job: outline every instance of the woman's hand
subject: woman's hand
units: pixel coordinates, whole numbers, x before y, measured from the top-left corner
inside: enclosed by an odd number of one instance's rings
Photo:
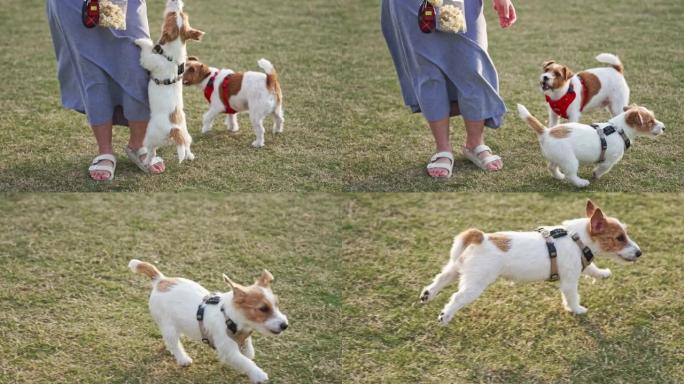
[[[493,0],[493,6],[499,17],[499,21],[502,28],[507,28],[514,24],[517,19],[516,11],[514,7],[510,0]]]

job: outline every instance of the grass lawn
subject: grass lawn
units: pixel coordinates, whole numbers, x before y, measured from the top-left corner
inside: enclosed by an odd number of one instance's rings
[[[220,196],[208,194],[156,194],[153,198],[137,194],[116,194],[103,197],[76,195],[11,195],[0,198],[0,299],[0,383],[248,383],[247,378],[220,364],[211,349],[199,343],[186,341],[184,346],[195,362],[189,369],[180,368],[164,347],[159,331],[148,312],[149,281],[143,276],[131,273],[126,266],[131,257],[154,262],[168,276],[181,276],[196,280],[210,290],[228,290],[220,275],[225,272],[239,282],[251,284],[265,267],[275,275],[274,291],[279,295],[282,309],[290,319],[291,327],[280,337],[255,336],[256,361],[270,376],[273,383],[339,383],[339,315],[341,303],[336,257],[341,242],[331,213],[339,212],[339,198],[323,195],[309,195],[305,198],[290,194]]]
[[[335,75],[340,73],[335,53],[346,39],[340,3],[318,0],[297,4],[274,0],[267,0],[256,3],[201,0],[186,1],[186,8],[193,26],[207,33],[202,43],[189,43],[188,51],[211,65],[241,70],[260,70],[256,63],[262,56],[270,59],[279,71],[284,95],[285,133],[276,137],[267,130],[266,147],[257,150],[251,147],[254,135],[246,114],[240,117],[241,133],[229,134],[218,120],[213,132],[205,136],[200,133],[201,117],[208,106],[198,88],[185,88],[186,112],[197,160],[178,165],[174,147],[163,148],[161,152],[169,167],[164,177],[147,177],[127,160],[123,150],[128,138],[128,129],[115,127],[114,148],[119,158],[116,179],[113,183],[96,183],[88,179],[86,169],[96,150],[94,139],[83,115],[61,108],[54,56],[43,0],[8,0],[0,9],[0,29],[5,37],[0,54],[6,75],[0,105],[0,190],[39,191],[176,191],[180,190],[263,191],[282,191],[341,190],[343,182],[338,123],[345,100],[334,96],[348,79]],[[159,38],[164,1],[147,1],[152,39]]]
[[[351,282],[343,290],[345,322],[350,325],[342,338],[345,349],[342,366],[348,383],[684,383],[683,325],[684,309],[680,294],[684,289],[684,272],[681,267],[684,239],[681,230],[684,195],[656,195],[595,194],[590,197],[612,215],[628,223],[630,235],[645,252],[638,263],[625,265],[598,256],[597,265],[611,268],[614,276],[602,281],[580,280],[582,302],[590,311],[582,317],[571,315],[563,310],[556,283],[511,284],[504,281],[496,282],[476,301],[457,314],[447,328],[437,326],[437,316],[456,288],[447,288],[432,302],[423,306],[418,303],[420,293],[447,261],[453,235],[473,225],[485,231],[510,230],[529,230],[543,224],[552,224],[584,214],[585,198],[577,195],[501,194],[494,195],[412,194],[371,195],[363,194],[347,204],[343,236],[345,240],[344,257],[344,280]]]
[[[488,130],[487,142],[505,160],[505,171],[498,174],[485,174],[466,160],[457,149],[454,176],[447,182],[430,180],[424,166],[434,150],[434,142],[421,115],[411,115],[403,103],[390,56],[380,32],[377,9],[366,1],[346,1],[346,15],[353,28],[354,40],[365,42],[355,45],[345,62],[350,83],[345,98],[359,100],[343,121],[344,142],[347,149],[347,191],[448,191],[459,190],[482,191],[572,191],[577,189],[549,177],[534,132],[517,117],[516,103],[525,104],[532,113],[546,122],[546,105],[537,84],[542,62],[552,58],[577,70],[603,65],[593,59],[600,51],[618,54],[625,65],[626,78],[631,90],[631,101],[648,106],[667,127],[666,135],[656,140],[640,138],[616,167],[601,180],[587,189],[598,191],[680,191],[684,185],[684,169],[676,165],[684,153],[684,138],[681,133],[684,91],[680,85],[684,73],[681,16],[684,12],[684,3],[677,0],[657,0],[646,3],[639,0],[611,1],[580,0],[569,3],[540,0],[514,1],[520,19],[510,30],[501,30],[489,0],[484,0],[489,36],[489,52],[499,72],[501,93],[510,112],[506,114],[504,125],[499,131]],[[459,149],[465,136],[461,118],[453,119],[452,142]],[[584,121],[606,121],[608,113],[598,111],[584,116]],[[591,175],[590,167],[584,167],[583,174]]]

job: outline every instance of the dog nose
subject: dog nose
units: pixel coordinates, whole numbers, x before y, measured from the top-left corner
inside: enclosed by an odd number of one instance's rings
[[[635,255],[637,258],[641,256],[642,254],[641,250],[637,250],[635,254]]]
[[[545,75],[542,77],[543,81],[547,81],[548,80],[548,76]]]
[[[283,322],[284,323],[280,323],[280,327],[281,331],[283,331],[287,329],[288,328],[288,324]]]

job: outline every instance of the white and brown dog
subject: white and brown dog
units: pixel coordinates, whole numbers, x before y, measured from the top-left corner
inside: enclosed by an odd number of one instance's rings
[[[199,41],[205,33],[192,28],[189,23],[187,14],[183,13],[183,2],[179,0],[167,0],[161,36],[156,45],[149,39],[139,39],[134,42],[141,48],[141,65],[150,72],[150,79],[148,89],[150,108],[151,114],[143,144],[149,154],[146,159],[147,166],[156,155],[156,149],[164,144],[170,136],[176,144],[179,163],[185,159],[194,160],[194,155],[190,150],[192,139],[188,132],[184,110],[182,87],[181,81],[187,55],[186,48],[186,41],[191,40]]]
[[[180,336],[184,335],[192,339],[204,342],[215,348],[220,361],[247,375],[253,383],[265,383],[268,379],[268,375],[254,363],[254,351],[251,335],[254,330],[265,335],[278,335],[288,328],[288,318],[278,309],[278,301],[271,288],[273,276],[265,270],[252,286],[243,286],[235,283],[224,274],[223,277],[233,290],[229,292],[213,294],[194,281],[182,278],[167,278],[152,264],[133,259],[129,263],[129,268],[134,272],[144,274],[152,280],[152,290],[149,300],[149,310],[159,328],[167,348],[174,356],[179,365],[188,366],[193,362],[185,351],[180,341]]]
[[[543,72],[540,77],[540,87],[546,98],[549,109],[549,126],[557,125],[561,116],[571,122],[580,122],[582,113],[604,107],[615,117],[622,112],[623,108],[629,104],[630,90],[623,75],[624,68],[619,58],[613,54],[603,53],[596,56],[596,60],[610,65],[612,67],[602,67],[589,69],[575,74],[566,66],[559,64],[552,60],[543,63]]]
[[[563,304],[566,310],[578,314],[585,314],[588,310],[580,304],[580,297],[578,293],[578,283],[582,272],[594,278],[608,278],[611,274],[610,269],[600,269],[592,262],[594,253],[599,254],[615,255],[621,260],[634,261],[642,254],[640,248],[626,233],[626,226],[616,219],[608,217],[589,200],[586,206],[586,217],[562,222],[562,226],[548,226],[532,232],[508,232],[486,233],[476,229],[470,229],[458,234],[451,249],[449,261],[431,284],[425,287],[420,297],[422,303],[430,302],[444,288],[458,279],[460,288],[452,296],[439,316],[439,320],[442,325],[448,324],[457,311],[477,299],[487,287],[501,277],[510,280],[527,282],[559,279]]]
[[[543,156],[548,160],[548,168],[553,177],[560,180],[566,179],[577,187],[585,187],[590,184],[589,180],[583,179],[578,176],[579,167],[581,163],[598,163],[593,172],[593,178],[599,178],[607,173],[615,164],[621,160],[625,152],[637,136],[655,137],[663,133],[665,128],[664,124],[656,119],[653,112],[643,107],[634,105],[627,107],[623,107],[624,111],[611,119],[606,123],[587,125],[579,123],[566,123],[548,128],[533,116],[529,112],[524,106],[518,104],[518,111],[521,118],[534,129],[537,134]]]
[[[282,133],[284,120],[281,88],[275,68],[267,59],[259,59],[258,64],[266,73],[249,71],[245,72],[235,72],[229,69],[220,69],[209,66],[201,62],[197,58],[191,57],[187,62],[183,80],[185,85],[197,85],[202,89],[205,97],[209,103],[209,109],[203,116],[202,134],[210,131],[215,118],[222,113],[226,113],[226,124],[229,131],[236,133],[239,129],[237,118],[237,112],[249,111],[250,120],[257,138],[251,145],[258,148],[264,146],[264,130],[263,121],[268,115],[272,115],[274,120],[273,133]]]

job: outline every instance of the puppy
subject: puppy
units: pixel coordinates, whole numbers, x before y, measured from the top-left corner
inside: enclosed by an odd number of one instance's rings
[[[149,300],[150,313],[159,327],[166,346],[180,366],[188,366],[193,362],[185,351],[180,341],[180,336],[184,335],[192,339],[205,341],[216,350],[219,360],[246,374],[253,383],[265,383],[269,376],[253,362],[254,352],[251,336],[253,330],[265,335],[278,335],[288,328],[288,318],[278,309],[278,301],[271,288],[273,277],[268,271],[264,271],[254,284],[248,287],[237,284],[223,274],[224,281],[231,287],[232,291],[225,293],[212,294],[196,282],[182,278],[167,278],[152,264],[133,259],[128,266],[134,272],[144,274],[152,280],[152,290]]]
[[[547,231],[548,239],[541,232],[509,232],[485,233],[476,229],[465,230],[455,238],[448,262],[430,285],[425,287],[420,297],[422,303],[430,302],[445,287],[459,279],[459,289],[451,298],[439,316],[439,320],[442,325],[448,324],[457,311],[473,301],[491,284],[500,277],[517,281],[536,281],[547,280],[551,277],[559,278],[563,304],[565,309],[576,314],[584,314],[588,310],[579,303],[578,284],[580,275],[584,273],[595,278],[608,278],[611,274],[610,269],[601,269],[591,262],[594,253],[615,255],[627,261],[635,261],[642,254],[640,248],[626,233],[626,226],[616,219],[607,217],[599,207],[588,201],[586,208],[586,217],[562,222],[562,226],[543,227],[542,232]],[[552,242],[557,256],[553,259],[547,242]]]
[[[192,139],[188,132],[184,110],[181,79],[185,67],[186,55],[186,41],[191,40],[201,41],[204,32],[192,28],[188,21],[188,17],[183,11],[183,2],[179,0],[168,0],[164,13],[164,20],[161,37],[155,46],[150,39],[139,39],[134,42],[141,48],[141,65],[150,72],[150,78],[148,90],[151,115],[144,140],[143,146],[149,154],[146,158],[146,166],[156,155],[156,149],[167,141],[170,136],[176,144],[179,163],[185,159],[194,160],[194,155],[190,150]]]
[[[226,113],[226,124],[229,131],[235,132],[239,130],[237,119],[237,112],[249,111],[251,123],[256,135],[256,140],[251,145],[258,148],[264,146],[264,130],[263,121],[266,116],[272,115],[274,119],[273,133],[282,133],[284,119],[282,101],[282,94],[276,70],[267,59],[258,60],[258,64],[266,73],[252,72],[235,72],[229,69],[219,69],[208,66],[192,56],[187,62],[183,80],[185,85],[196,85],[203,89],[204,95],[209,103],[209,109],[203,116],[202,133],[207,133],[211,128],[214,119],[222,113]]]
[[[624,78],[623,73],[624,68],[619,58],[613,54],[603,53],[596,56],[596,60],[610,65],[611,67],[592,68],[581,72],[575,75],[568,67],[557,63],[552,60],[543,63],[543,72],[540,78],[540,86],[549,106],[549,126],[557,125],[561,116],[571,122],[579,122],[583,112],[597,109],[601,107],[606,107],[613,117],[621,113],[624,106],[629,105],[630,90]]]
[[[542,124],[523,106],[518,103],[518,111],[521,118],[537,132],[543,156],[548,160],[548,168],[553,177],[560,180],[566,179],[577,187],[585,187],[589,185],[589,181],[578,176],[579,163],[598,163],[593,172],[594,178],[599,178],[607,173],[621,159],[635,137],[640,136],[654,137],[663,133],[665,128],[664,124],[656,119],[653,112],[643,107],[635,105],[623,108],[624,112],[610,119],[607,123],[595,124],[591,126],[578,123],[567,123],[555,126],[549,129]]]

